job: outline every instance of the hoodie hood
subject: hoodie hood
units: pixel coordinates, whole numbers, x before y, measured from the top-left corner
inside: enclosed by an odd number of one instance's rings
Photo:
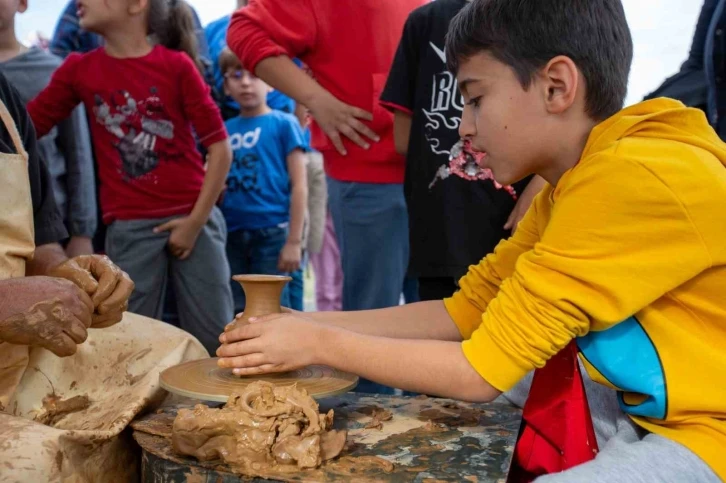
[[[595,127],[592,131],[582,155],[582,159],[606,150],[616,143],[626,138],[650,138],[680,142],[706,150],[719,159],[722,165],[726,166],[726,146],[709,124],[704,113],[698,109],[685,107],[681,102],[666,98],[657,98],[631,106],[621,111]]]

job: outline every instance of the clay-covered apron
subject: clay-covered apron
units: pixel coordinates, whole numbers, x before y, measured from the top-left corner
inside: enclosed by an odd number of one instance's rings
[[[163,399],[167,394],[158,386],[158,374],[166,368],[185,361],[209,357],[200,343],[184,332],[164,323],[127,313],[122,322],[108,329],[89,330],[89,337],[74,356],[60,359],[45,349],[0,343],[0,474],[0,482],[112,482],[134,481],[137,477],[137,464],[128,432],[121,432],[142,409]],[[14,123],[4,104],[0,100],[0,116],[14,143],[17,154],[0,154],[0,279],[25,276],[25,262],[32,257],[34,250],[33,212],[28,173],[28,157]],[[70,412],[51,410],[55,402],[56,407]]]

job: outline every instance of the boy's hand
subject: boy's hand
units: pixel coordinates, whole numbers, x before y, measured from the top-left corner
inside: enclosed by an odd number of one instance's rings
[[[90,237],[80,236],[74,236],[70,238],[70,239],[68,244],[65,249],[66,254],[69,258],[73,258],[84,255],[90,255],[94,254],[92,240]]]
[[[201,231],[203,226],[189,216],[171,220],[155,228],[154,233],[170,232],[168,243],[170,253],[181,260],[188,258],[194,248],[197,239]]]
[[[251,319],[249,324],[224,333],[220,337],[220,341],[223,345],[217,350],[217,355],[221,358],[218,362],[220,367],[234,369],[234,373],[240,375],[249,375],[290,371],[316,363],[320,360],[319,351],[324,345],[325,334],[330,328],[299,315],[291,314],[275,314],[268,316]]]
[[[278,270],[282,272],[289,273],[297,271],[300,267],[302,255],[301,243],[290,242],[288,241],[284,246],[280,254],[278,262]]]
[[[342,155],[348,154],[341,139],[341,133],[362,148],[368,149],[371,145],[360,136],[362,135],[376,142],[381,139],[372,130],[357,119],[373,120],[372,114],[359,108],[343,103],[325,90],[324,93],[312,99],[307,107],[318,124],[331,140],[338,152]]]

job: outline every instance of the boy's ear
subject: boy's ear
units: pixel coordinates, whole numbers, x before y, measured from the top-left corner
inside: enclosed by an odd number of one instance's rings
[[[150,0],[131,0],[128,5],[128,13],[131,15],[137,15],[142,13],[146,11],[147,7],[149,6]]]
[[[544,98],[544,103],[548,112],[555,114],[559,114],[568,110],[576,102],[578,91],[581,86],[579,71],[573,60],[566,56],[557,56],[550,60],[546,66],[540,71],[541,81]]]
[[[28,1],[30,0],[19,0],[18,4],[17,13],[18,13],[22,14],[26,12],[28,8]]]

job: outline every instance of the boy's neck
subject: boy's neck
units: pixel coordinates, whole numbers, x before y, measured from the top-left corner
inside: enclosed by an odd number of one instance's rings
[[[4,31],[0,31],[0,62],[5,62],[16,57],[28,49],[23,44],[19,42],[15,34],[14,28],[9,28]]]
[[[133,28],[136,27],[131,25],[129,29],[124,29],[104,34],[104,49],[109,56],[117,58],[135,58],[142,57],[150,53],[154,49],[148,38],[143,31]]]
[[[240,113],[241,117],[252,118],[250,117],[255,117],[267,114],[271,112],[272,110],[267,104],[263,104],[258,107],[253,109],[249,109],[241,108]]]
[[[561,177],[569,170],[575,167],[580,161],[590,135],[591,131],[599,123],[589,118],[575,124],[578,127],[574,129],[561,129],[559,136],[559,145],[552,160],[536,173],[546,180],[553,187],[557,185]]]

